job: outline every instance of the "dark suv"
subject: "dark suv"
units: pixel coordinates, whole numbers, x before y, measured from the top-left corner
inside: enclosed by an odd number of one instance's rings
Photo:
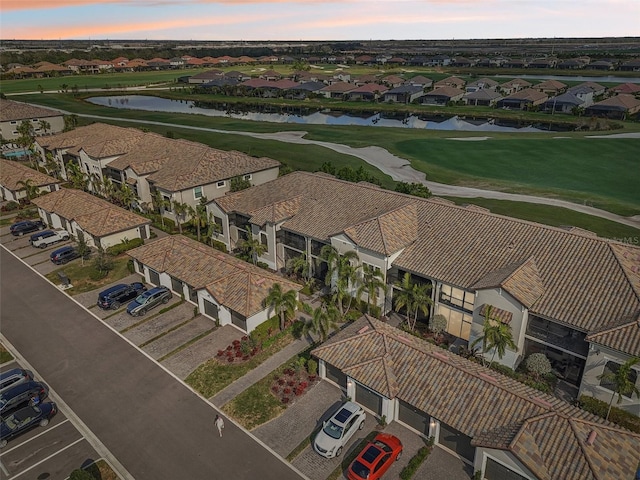
[[[38,230],[42,230],[45,228],[45,224],[40,220],[30,221],[32,220],[26,220],[15,223],[10,226],[10,231],[12,235],[17,236],[21,236],[27,233],[33,232]]]
[[[49,389],[45,384],[35,381],[30,381],[15,386],[0,394],[0,415],[5,416],[10,412],[14,410],[25,406],[36,396],[40,402],[47,398]]]
[[[50,259],[53,263],[57,265],[64,264],[81,256],[77,249],[71,246],[64,246],[53,251],[50,255]]]
[[[147,290],[144,284],[137,282],[129,284],[119,284],[102,291],[98,296],[97,304],[100,308],[117,310],[124,302],[128,302]]]
[[[144,315],[149,310],[157,306],[162,303],[165,304],[169,302],[172,297],[171,291],[165,287],[161,286],[159,287],[155,287],[141,294],[127,306],[127,313],[133,316]]]

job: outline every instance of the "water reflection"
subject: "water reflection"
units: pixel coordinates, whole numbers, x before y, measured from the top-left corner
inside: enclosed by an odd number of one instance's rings
[[[511,122],[507,120],[482,118],[476,119],[431,115],[411,115],[389,112],[371,114],[367,113],[342,112],[329,110],[313,111],[307,108],[295,107],[251,106],[220,103],[213,104],[181,100],[172,100],[152,96],[136,95],[127,95],[123,96],[93,97],[86,100],[91,103],[116,108],[177,113],[198,114],[216,117],[222,117],[246,120],[276,123],[311,124],[316,125],[367,126],[458,131],[499,132],[539,132],[544,131],[527,124],[521,125],[516,121]],[[544,132],[549,130],[547,124]]]

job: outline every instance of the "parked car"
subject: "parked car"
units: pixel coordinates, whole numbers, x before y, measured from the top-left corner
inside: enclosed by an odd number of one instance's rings
[[[33,375],[31,371],[19,368],[14,368],[0,373],[0,393],[1,393],[17,385],[33,380]]]
[[[323,423],[323,427],[316,436],[313,443],[314,450],[322,456],[328,458],[338,457],[342,452],[343,448],[356,431],[363,428],[366,417],[366,414],[363,408],[354,402],[349,401],[344,403],[332,417]]]
[[[47,402],[34,406],[27,406],[2,419],[0,426],[0,448],[4,448],[9,440],[39,425],[43,427],[47,426],[50,420],[58,411],[56,403],[51,402]]]
[[[403,445],[399,439],[392,435],[384,433],[379,433],[372,441],[368,443],[350,465],[347,470],[347,478],[350,480],[379,480],[395,461],[401,458],[403,449]]]
[[[130,301],[135,298],[147,290],[146,286],[143,283],[137,282],[129,284],[119,284],[109,288],[99,293],[97,303],[100,308],[117,310],[123,303]]]
[[[81,256],[77,249],[74,247],[69,245],[57,249],[50,253],[50,259],[53,263],[57,265],[64,264]]]
[[[149,310],[157,306],[162,303],[165,304],[169,302],[172,297],[171,291],[167,287],[160,286],[151,289],[141,294],[127,306],[127,312],[133,316],[144,315]]]
[[[19,384],[8,389],[0,394],[0,416],[4,416],[8,413],[18,408],[26,406],[32,399],[37,398],[39,403],[47,398],[49,389],[45,384],[33,380],[28,382]]]
[[[30,243],[33,244],[33,242],[39,239],[44,236],[49,235],[54,231],[51,230],[43,230],[32,234],[30,237]]]
[[[32,246],[43,249],[51,245],[64,241],[69,240],[70,234],[65,230],[56,230],[54,231],[49,231],[43,232],[41,236],[38,239],[31,241]]]
[[[21,236],[27,233],[33,232],[38,230],[42,230],[46,227],[44,223],[40,220],[26,220],[15,223],[10,226],[10,231],[12,235],[17,236]]]

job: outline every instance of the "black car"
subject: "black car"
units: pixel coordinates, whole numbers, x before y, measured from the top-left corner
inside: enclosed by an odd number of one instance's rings
[[[57,265],[64,264],[81,256],[77,249],[71,246],[64,246],[53,251],[50,255],[50,259],[53,263]]]
[[[30,221],[32,220],[26,220],[15,223],[10,226],[10,231],[12,235],[17,236],[21,236],[27,233],[33,232],[39,230],[45,229],[45,224],[40,220]]]
[[[130,284],[119,284],[102,291],[98,296],[97,304],[100,308],[117,310],[123,303],[130,301],[139,295],[147,290],[146,286],[138,281]]]
[[[50,420],[58,411],[56,403],[51,402],[47,402],[34,406],[27,406],[2,419],[0,426],[0,448],[5,447],[9,440],[39,425],[43,427],[47,426]]]
[[[35,381],[31,381],[19,384],[7,390],[0,394],[0,415],[5,416],[10,412],[14,410],[27,405],[32,399],[36,398],[38,399],[37,404],[45,400],[48,395],[48,387],[43,383]]]

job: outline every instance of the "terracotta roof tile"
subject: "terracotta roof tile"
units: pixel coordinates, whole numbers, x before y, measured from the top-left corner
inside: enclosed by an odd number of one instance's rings
[[[65,188],[34,199],[33,203],[44,210],[58,215],[70,221],[76,221],[83,231],[97,237],[102,237],[151,223],[151,221],[132,212],[116,206],[104,200],[79,190]]]
[[[554,397],[540,392],[476,363],[450,353],[367,316],[357,321],[311,353],[315,356],[340,369],[359,382],[381,393],[398,393],[394,396],[438,419],[473,439],[473,444],[511,450],[538,478],[571,480],[617,478],[631,478],[640,458],[640,437]],[[588,431],[595,430],[604,437],[591,448],[584,448]]]
[[[9,190],[16,191],[24,189],[24,186],[17,182],[25,182],[30,180],[34,186],[39,187],[61,183],[61,181],[17,162],[4,159],[0,159],[0,184]]]
[[[188,284],[195,289],[206,289],[221,304],[247,317],[264,310],[263,302],[272,286],[277,283],[285,290],[300,290],[302,287],[277,275],[214,249],[196,241],[180,235],[172,235],[129,251],[129,255],[156,271],[166,273]]]
[[[640,357],[640,312],[636,312],[628,317],[613,323],[590,334],[586,338],[586,340],[593,343],[600,344],[619,351],[629,355]]]
[[[0,121],[2,122],[17,121],[35,118],[62,117],[63,113],[59,111],[29,104],[0,98]]]
[[[490,319],[497,320],[502,323],[508,324],[511,322],[513,315],[511,312],[499,308],[489,304],[483,304],[480,308],[480,315],[485,317],[490,310]]]

